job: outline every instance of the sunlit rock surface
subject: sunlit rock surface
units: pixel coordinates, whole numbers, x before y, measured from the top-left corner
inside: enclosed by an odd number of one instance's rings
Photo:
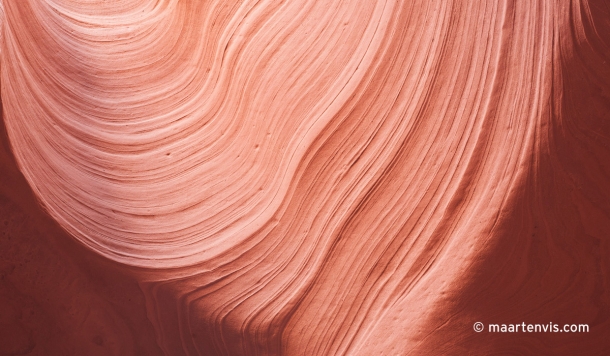
[[[610,9],[605,1],[389,1],[2,0],[1,47],[2,151],[0,155],[0,355],[318,355],[609,354],[610,350],[610,48]],[[589,324],[588,333],[476,333],[472,327],[476,321],[487,324]]]

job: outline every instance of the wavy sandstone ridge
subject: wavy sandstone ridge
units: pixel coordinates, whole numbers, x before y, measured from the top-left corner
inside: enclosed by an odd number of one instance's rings
[[[610,350],[603,336],[610,326],[609,266],[610,195],[610,10],[602,1],[252,1],[124,0],[120,1],[4,0],[1,57],[3,118],[16,163],[42,205],[64,230],[91,250],[119,264],[139,281],[159,347],[167,354],[291,355],[378,354],[460,354],[466,352],[542,353],[581,350],[584,340],[593,354]],[[474,334],[471,323],[544,323],[590,323],[588,335],[514,335]],[[134,340],[115,335],[115,343],[133,344]]]

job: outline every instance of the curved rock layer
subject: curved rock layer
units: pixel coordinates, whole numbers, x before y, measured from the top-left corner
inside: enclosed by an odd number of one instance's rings
[[[3,0],[1,71],[3,119],[15,162],[2,159],[9,173],[16,163],[24,177],[8,174],[2,185],[25,179],[46,212],[74,239],[111,262],[94,258],[93,266],[64,262],[64,277],[51,274],[46,279],[86,278],[91,268],[108,277],[91,279],[91,286],[116,274],[140,286],[147,313],[116,306],[130,304],[114,294],[87,305],[99,329],[124,330],[78,344],[80,354],[255,355],[554,354],[586,351],[596,355],[610,352],[610,245],[610,10],[604,1],[346,1],[32,0]],[[588,324],[591,332],[578,334],[526,333],[498,334],[473,332],[474,323]],[[55,343],[33,342],[14,350],[52,355]],[[58,245],[67,256],[82,247]],[[16,202],[25,193],[2,191]],[[16,289],[28,283],[9,277]],[[45,321],[33,321],[40,334]],[[75,310],[83,310],[85,302],[75,302]],[[63,318],[65,331],[75,327]],[[30,215],[43,216],[30,206]]]

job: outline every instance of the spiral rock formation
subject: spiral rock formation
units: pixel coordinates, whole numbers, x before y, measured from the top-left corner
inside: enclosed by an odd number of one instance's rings
[[[602,1],[493,1],[425,0],[399,1],[101,0],[3,0],[2,9],[1,79],[3,119],[15,163],[24,177],[42,207],[73,239],[112,262],[94,262],[139,283],[147,319],[124,310],[112,317],[129,325],[152,325],[157,351],[170,355],[367,355],[576,352],[585,344],[592,355],[609,352],[610,300],[610,8]],[[494,335],[473,333],[473,321],[489,323],[589,323],[587,335]],[[139,354],[142,343],[134,330],[125,325],[123,333],[114,333],[108,354]],[[90,348],[104,347],[99,337]]]

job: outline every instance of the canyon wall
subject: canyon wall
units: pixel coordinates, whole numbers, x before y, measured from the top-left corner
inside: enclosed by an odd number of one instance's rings
[[[605,1],[486,1],[444,0],[380,1],[8,0],[2,1],[0,67],[3,130],[0,157],[0,305],[0,355],[320,355],[609,354],[610,321],[610,8]],[[488,324],[588,324],[588,333],[488,332]],[[475,321],[486,325],[482,333],[472,329]]]

